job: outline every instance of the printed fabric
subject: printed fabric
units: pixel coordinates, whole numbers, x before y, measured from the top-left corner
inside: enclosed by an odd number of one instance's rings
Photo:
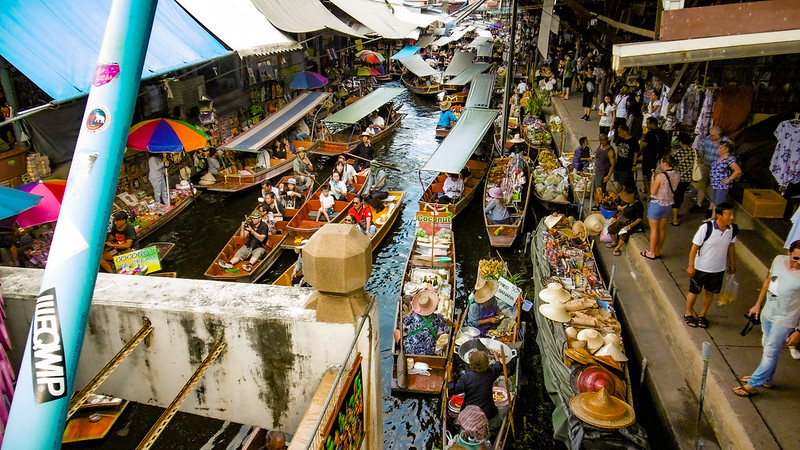
[[[699,115],[695,129],[696,136],[693,147],[695,148],[699,148],[703,139],[708,136],[709,131],[711,127],[714,105],[714,94],[712,90],[708,89],[705,93],[705,98],[703,102],[703,106]]]
[[[794,183],[800,182],[800,124],[793,124],[792,121],[783,121],[777,128],[774,133],[777,140],[777,144],[771,160],[770,169],[776,180],[782,188]]]
[[[435,352],[437,336],[447,331],[447,324],[445,319],[439,314],[433,314],[425,318],[414,312],[404,318],[404,325],[409,331],[409,335],[405,336],[403,343],[405,353],[415,355],[433,355]],[[426,319],[431,323],[430,328],[426,323]],[[436,332],[436,336],[432,333],[431,327]],[[414,333],[415,330],[421,331]]]

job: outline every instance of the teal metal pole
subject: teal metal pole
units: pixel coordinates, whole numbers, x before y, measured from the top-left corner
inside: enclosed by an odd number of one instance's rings
[[[71,166],[61,210],[25,348],[8,424],[3,441],[3,449],[56,449],[60,448],[93,292],[122,160],[157,4],[157,0],[114,0],[111,9]]]

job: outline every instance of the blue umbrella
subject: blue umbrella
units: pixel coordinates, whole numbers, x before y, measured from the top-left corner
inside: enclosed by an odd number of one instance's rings
[[[328,84],[328,79],[325,77],[317,73],[308,71],[304,71],[293,75],[288,86],[292,89],[314,89],[321,88]]]
[[[0,219],[4,219],[18,214],[35,206],[41,201],[43,197],[19,190],[6,187],[0,185]]]

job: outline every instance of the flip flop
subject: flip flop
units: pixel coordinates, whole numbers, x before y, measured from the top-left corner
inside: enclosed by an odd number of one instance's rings
[[[692,315],[687,315],[689,316],[684,316],[684,320],[688,327],[696,328],[697,326],[697,321],[696,317]]]
[[[640,255],[647,259],[654,260],[656,260],[660,258],[659,256],[653,256],[655,257],[648,256],[648,252],[647,250],[645,251],[640,252]]]
[[[740,397],[749,397],[757,394],[758,393],[756,389],[749,386],[748,384],[744,386],[738,386],[733,389],[734,394]]]
[[[676,223],[673,221],[671,221],[670,224],[675,227],[679,226],[680,225],[680,221],[677,223]]]
[[[742,383],[748,384],[751,379],[751,376],[743,376],[739,378]],[[764,383],[760,386],[766,389],[772,389],[773,385],[770,383]]]
[[[699,328],[707,328],[709,324],[708,320],[707,318],[703,316],[699,316],[698,318],[697,316],[697,324]]]
[[[605,246],[607,248],[612,248],[615,246],[611,243],[606,243]]]
[[[613,256],[619,256],[621,255],[621,251],[619,250],[614,250],[613,254],[615,255]]]

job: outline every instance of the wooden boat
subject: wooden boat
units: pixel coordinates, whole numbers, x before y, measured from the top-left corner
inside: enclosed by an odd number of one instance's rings
[[[445,95],[444,101],[450,101],[454,105],[462,105],[465,103],[468,96],[468,93],[463,92],[459,89],[457,92],[450,94]]]
[[[537,156],[537,166],[533,171],[533,175],[532,179],[535,184],[545,186],[543,192],[538,188],[532,189],[537,200],[547,211],[555,211],[562,210],[570,204],[568,197],[569,191],[569,182],[565,179],[567,176],[566,169],[560,166],[552,150],[548,149],[542,149]],[[555,176],[560,180],[557,186],[561,186],[560,190],[556,190],[556,185],[550,184],[545,184],[547,179]]]
[[[269,179],[282,174],[292,169],[293,162],[296,157],[292,155],[284,159],[270,158],[270,168],[264,169],[250,173],[244,173],[237,169],[226,171],[221,173],[222,179],[218,183],[202,187],[210,191],[224,192],[229,193],[237,192],[259,186],[262,181]],[[305,147],[305,141],[294,141],[295,148],[299,147]],[[310,144],[313,145],[318,145],[318,141]]]
[[[438,95],[439,93],[444,91],[444,86],[440,82],[431,80],[429,85],[427,81],[426,83],[416,84],[411,81],[410,82],[404,74],[401,78],[402,83],[406,86],[408,90],[415,94],[420,95]]]
[[[353,151],[362,141],[360,133],[357,134],[354,127],[349,127],[344,130],[325,137],[320,144],[309,152],[313,153],[333,156]],[[370,140],[373,146],[387,138],[400,125],[405,114],[395,112],[393,121],[387,123],[385,128],[378,133],[370,136]]]
[[[181,198],[179,202],[174,203],[171,208],[158,218],[157,220],[150,222],[136,230],[137,239],[142,240],[156,231],[161,227],[173,219],[190,205],[194,200],[194,198],[200,193],[194,193],[194,194]]]
[[[582,204],[587,195],[589,195],[592,186],[593,172],[591,171],[581,171],[575,170],[572,166],[572,162],[574,151],[562,152],[559,160],[562,166],[568,170],[570,189],[574,199],[577,204]]]
[[[93,394],[87,400],[70,419],[67,423],[62,438],[62,443],[66,443],[102,439],[113,426],[130,401],[117,398]]]
[[[281,246],[288,236],[286,228],[290,220],[298,213],[299,209],[285,208],[283,220],[275,223],[275,228],[281,233],[268,236],[263,245],[266,251],[265,256],[255,264],[250,272],[245,271],[242,266],[250,261],[245,260],[238,263],[231,269],[224,269],[217,264],[219,260],[230,261],[238,249],[247,243],[249,237],[240,237],[238,228],[205,272],[205,276],[219,281],[256,282],[275,263],[282,250]],[[308,201],[310,188],[305,193],[306,204]],[[290,177],[286,176],[280,181],[285,184]]]
[[[508,210],[513,221],[512,224],[500,225],[493,225],[488,217],[484,218],[490,245],[494,247],[510,247],[523,229],[528,208],[528,203],[532,186],[530,164],[524,156],[520,155],[512,158],[496,158],[489,169],[487,181],[484,187],[483,207],[487,207],[492,198],[488,195],[489,188],[497,186],[504,187],[504,193],[511,186],[517,185],[517,190],[506,197]],[[522,170],[516,170],[521,161]],[[525,180],[522,184],[513,180]]]
[[[394,329],[403,329],[403,321],[410,309],[413,295],[420,288],[429,288],[431,284],[422,282],[423,278],[437,277],[449,283],[449,297],[442,296],[447,292],[441,292],[436,313],[440,314],[452,323],[453,319],[456,290],[455,285],[455,247],[452,237],[447,244],[421,243],[415,240],[409,253],[397,306],[394,324]],[[451,332],[447,344],[444,348],[445,355],[418,355],[407,353],[401,353],[400,343],[393,339],[392,348],[393,368],[391,386],[392,392],[397,392],[432,395],[441,394],[444,385],[447,360],[446,354],[453,336]],[[428,365],[430,375],[414,374],[406,374],[407,385],[403,387],[398,386],[398,360],[403,354],[406,359],[405,363],[410,359]]]
[[[299,245],[302,240],[308,239],[318,230],[328,222],[324,220],[317,220],[316,214],[320,207],[320,202],[321,186],[329,182],[330,177],[326,182],[322,183],[318,189],[314,192],[300,209],[296,213],[286,225],[287,234],[288,238],[282,242],[282,248],[293,249]],[[342,220],[352,205],[355,194],[348,192],[345,200],[337,200],[334,204],[334,217],[331,217],[331,223],[336,223]],[[355,176],[351,183],[354,188],[360,192],[366,180],[366,176],[362,173]]]
[[[426,188],[419,201],[419,210],[433,210],[434,206],[438,207],[440,211],[446,210],[452,213],[454,217],[464,210],[469,203],[476,195],[477,189],[485,176],[488,166],[485,162],[470,159],[467,163],[470,173],[464,180],[465,188],[461,198],[454,204],[439,204],[436,200],[438,194],[443,192],[443,184],[445,180],[449,175],[445,173],[439,173]]]
[[[435,129],[435,137],[438,138],[443,138],[447,136],[450,133],[451,129],[446,128],[437,126]]]

